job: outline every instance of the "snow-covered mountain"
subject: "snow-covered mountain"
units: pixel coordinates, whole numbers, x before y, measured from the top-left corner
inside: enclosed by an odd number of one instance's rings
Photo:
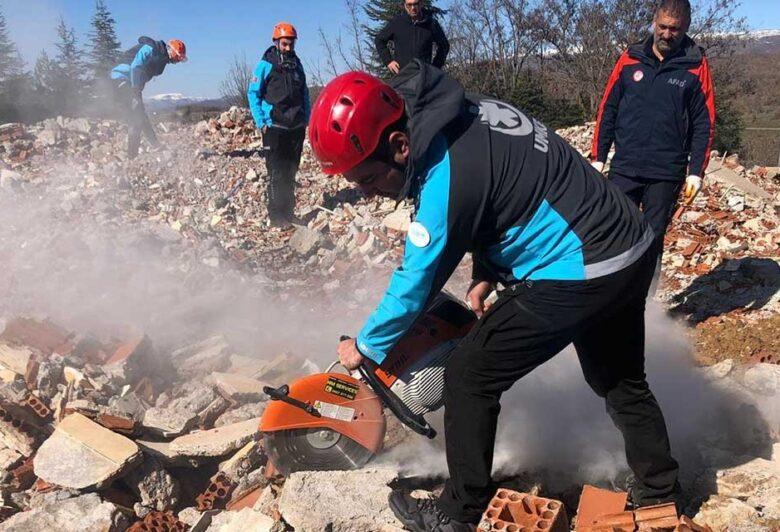
[[[215,99],[200,97],[190,97],[180,93],[169,93],[156,95],[143,99],[147,109],[153,111],[168,111],[187,106],[208,106],[210,105],[219,106],[223,103],[221,99]]]
[[[747,34],[747,38],[750,40],[749,49],[754,52],[762,53],[771,53],[780,51],[780,29],[765,29],[752,31]]]

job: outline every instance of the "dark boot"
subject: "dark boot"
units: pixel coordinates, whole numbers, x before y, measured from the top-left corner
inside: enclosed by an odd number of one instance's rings
[[[393,491],[389,497],[389,505],[394,514],[404,525],[406,529],[415,532],[472,532],[476,530],[476,525],[453,520],[438,508],[436,499],[415,499],[409,493],[400,491]]]

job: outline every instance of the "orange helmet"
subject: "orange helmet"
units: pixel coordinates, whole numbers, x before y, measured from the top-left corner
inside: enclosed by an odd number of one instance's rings
[[[275,41],[282,38],[286,38],[297,39],[297,32],[295,28],[292,24],[285,22],[280,22],[274,27],[273,32],[273,40]]]
[[[168,42],[169,54],[171,58],[174,62],[183,62],[187,61],[186,50],[186,46],[184,42],[177,39],[173,39]]]

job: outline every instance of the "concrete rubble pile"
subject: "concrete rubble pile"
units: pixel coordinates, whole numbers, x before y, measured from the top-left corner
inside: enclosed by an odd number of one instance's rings
[[[227,508],[245,511],[242,519],[254,519],[265,527],[256,530],[285,530],[278,514],[273,518],[252,510],[253,503],[272,481],[257,427],[267,398],[261,391],[266,382],[283,383],[304,373],[304,362],[284,353],[274,360],[257,360],[251,365],[221,338],[213,338],[174,350],[168,358],[157,351],[146,336],[125,339],[93,337],[68,331],[51,322],[18,317],[9,321],[0,335],[0,489],[0,530],[185,530],[193,525],[182,522],[179,513],[206,524],[208,519]]]

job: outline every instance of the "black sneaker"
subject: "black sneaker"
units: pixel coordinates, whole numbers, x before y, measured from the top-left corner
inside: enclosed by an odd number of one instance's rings
[[[438,507],[435,499],[415,499],[408,492],[394,491],[389,495],[389,505],[394,514],[404,525],[406,529],[415,532],[472,532],[476,531],[476,525],[455,521],[441,511]]]
[[[651,506],[669,503],[675,503],[678,514],[682,512],[683,506],[683,494],[679,482],[676,482],[672,492],[669,495],[661,497],[649,497],[642,495],[639,483],[634,475],[632,474],[627,477],[625,484],[626,491],[628,492],[628,505],[631,510],[642,507]]]

